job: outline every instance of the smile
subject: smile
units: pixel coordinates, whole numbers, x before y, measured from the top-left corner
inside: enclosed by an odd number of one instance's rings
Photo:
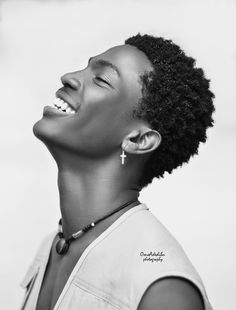
[[[74,114],[76,112],[72,107],[68,105],[68,103],[63,100],[64,99],[58,98],[56,97],[53,102],[53,103],[52,107],[58,110],[68,114]]]

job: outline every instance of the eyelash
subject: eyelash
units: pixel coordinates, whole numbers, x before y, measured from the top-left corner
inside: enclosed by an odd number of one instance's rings
[[[108,82],[100,77],[97,77],[96,75],[95,79],[99,80],[108,85],[110,85]]]

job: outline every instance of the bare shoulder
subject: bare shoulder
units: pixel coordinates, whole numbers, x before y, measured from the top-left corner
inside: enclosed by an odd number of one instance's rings
[[[169,278],[164,278],[155,282],[147,289],[142,298],[138,307],[138,310],[204,310],[204,306],[201,294],[195,286],[190,282],[182,278],[178,277],[167,277]]]

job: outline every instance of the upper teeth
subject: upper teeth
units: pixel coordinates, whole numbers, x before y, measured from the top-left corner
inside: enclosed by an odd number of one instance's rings
[[[76,111],[72,109],[65,101],[61,99],[56,97],[54,100],[53,105],[55,107],[59,110],[63,110],[62,111],[70,114],[74,114],[75,112]]]

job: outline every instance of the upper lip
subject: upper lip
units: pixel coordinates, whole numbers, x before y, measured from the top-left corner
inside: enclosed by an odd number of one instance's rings
[[[56,97],[61,99],[67,103],[71,108],[77,112],[79,110],[79,106],[76,107],[74,103],[72,103],[72,101],[70,97],[64,88],[60,88],[56,93]]]

